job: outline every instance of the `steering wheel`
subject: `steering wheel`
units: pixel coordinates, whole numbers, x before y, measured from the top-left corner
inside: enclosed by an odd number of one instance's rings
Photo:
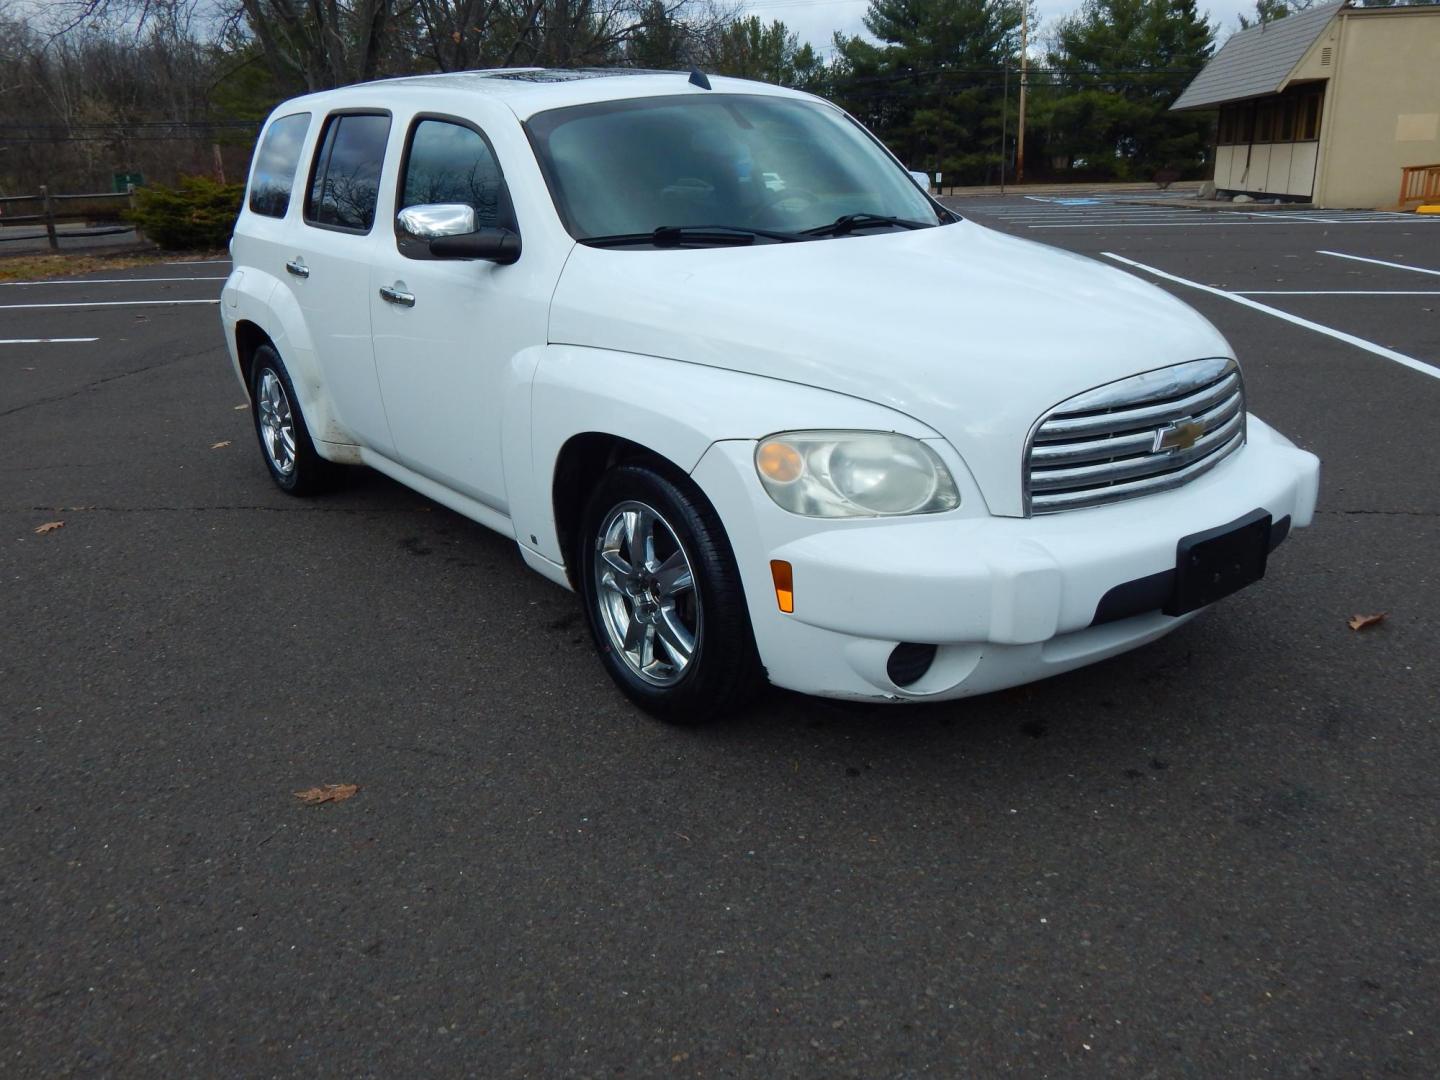
[[[787,201],[795,199],[802,200],[805,207],[821,202],[819,196],[805,189],[793,188],[788,188],[774,193],[773,197],[768,199],[746,217],[746,222],[751,223],[755,222]]]

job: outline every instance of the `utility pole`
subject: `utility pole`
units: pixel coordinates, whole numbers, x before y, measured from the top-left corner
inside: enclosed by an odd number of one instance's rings
[[[1008,61],[1003,65],[1002,86],[1002,125],[1000,151],[1000,195],[1005,195],[1006,178],[1006,163],[1008,128]]]
[[[1022,9],[1021,45],[1017,143],[1015,174],[1015,184],[1023,183],[1025,142],[1028,53],[1028,0],[1020,0]]]

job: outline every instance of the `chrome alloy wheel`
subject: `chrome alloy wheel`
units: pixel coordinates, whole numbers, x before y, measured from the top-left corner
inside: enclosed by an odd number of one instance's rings
[[[264,448],[273,467],[281,476],[288,476],[294,471],[296,463],[296,444],[294,423],[291,406],[282,382],[274,371],[268,369],[263,372],[257,394],[258,423]]]
[[[672,527],[652,508],[637,501],[625,501],[613,507],[605,518],[594,547],[596,594],[601,616],[611,646],[633,672],[652,685],[665,688],[679,682],[696,653],[702,631],[701,609],[691,564]]]

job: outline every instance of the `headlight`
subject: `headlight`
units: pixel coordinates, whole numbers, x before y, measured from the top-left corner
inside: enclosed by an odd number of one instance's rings
[[[922,441],[903,435],[876,432],[808,431],[776,434],[760,442],[754,462],[764,488],[778,505],[793,513],[814,517],[884,516],[940,512],[956,508],[961,501],[955,482],[939,457]]]

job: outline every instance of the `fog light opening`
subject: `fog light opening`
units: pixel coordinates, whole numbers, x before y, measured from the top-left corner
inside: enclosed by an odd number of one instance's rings
[[[794,613],[793,571],[791,564],[781,560],[771,560],[770,565],[777,603],[780,611],[784,613]]]
[[[896,686],[907,687],[917,682],[928,672],[936,657],[939,646],[932,644],[901,642],[892,651],[887,662],[886,670],[889,678]]]

